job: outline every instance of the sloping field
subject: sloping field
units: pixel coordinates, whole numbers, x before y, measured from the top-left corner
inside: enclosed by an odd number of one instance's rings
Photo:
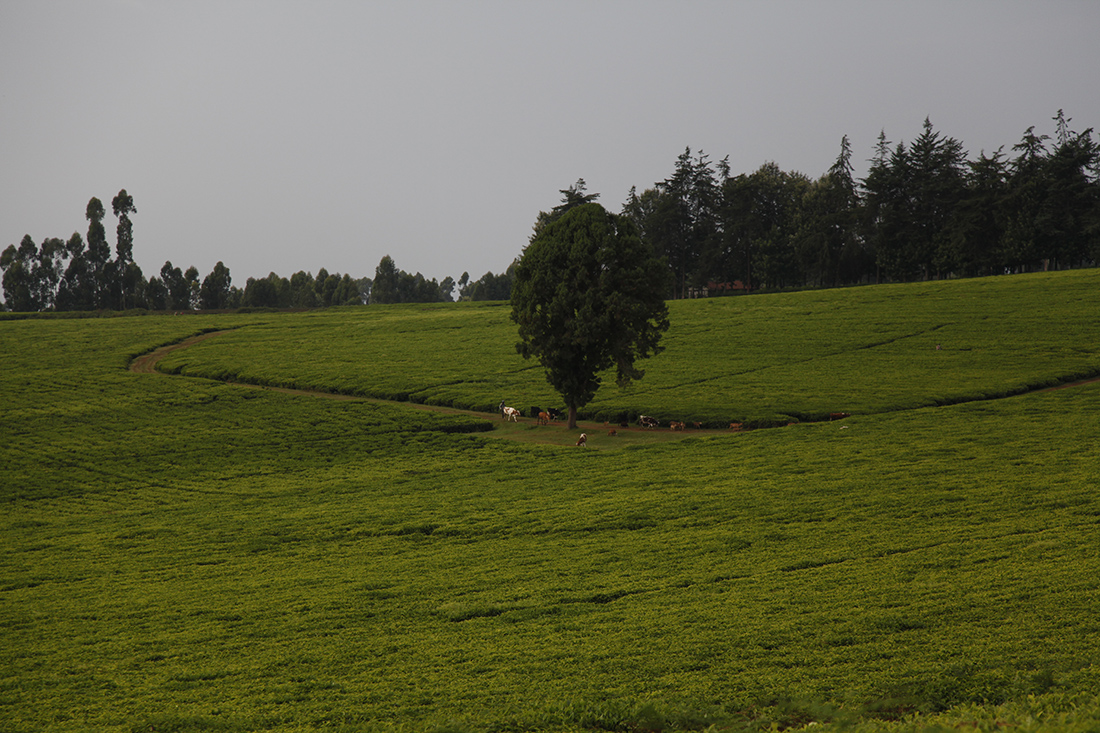
[[[535,445],[485,437],[483,419],[364,401],[324,400],[202,379],[130,372],[131,358],[206,329],[234,329],[164,358],[176,370],[367,394],[382,384],[411,396],[454,394],[450,401],[541,403],[541,375],[510,353],[511,336],[500,306],[337,310],[316,313],[0,322],[0,507],[0,730],[154,730],[762,730],[794,727],[879,729],[1094,730],[1100,722],[1100,383],[974,402],[961,401],[1097,373],[1097,272],[844,291],[848,309],[819,293],[674,304],[669,344],[636,392],[606,396],[607,410],[668,400],[682,416],[800,414],[844,409],[850,419],[739,433],[719,433],[613,451]],[[826,395],[854,375],[892,395],[851,387],[849,403]],[[842,379],[823,367],[843,355],[853,372]],[[1003,319],[1011,319],[1015,350],[1001,344]],[[983,386],[967,353],[991,374]],[[952,317],[947,299],[974,309]],[[458,372],[477,364],[469,387]]]
[[[1008,395],[1100,373],[1100,270],[820,291],[670,303],[672,327],[665,340],[666,351],[642,364],[647,376],[627,393],[616,388],[612,377],[582,415],[601,421],[638,413],[727,427],[730,422],[786,422],[820,419],[836,412],[866,414]],[[160,368],[185,374],[287,386],[309,386],[340,392],[494,412],[501,399],[522,409],[559,404],[536,362],[526,362],[514,352],[516,337],[506,304],[452,304],[436,306],[389,306],[313,312],[240,329],[201,346],[167,356]]]

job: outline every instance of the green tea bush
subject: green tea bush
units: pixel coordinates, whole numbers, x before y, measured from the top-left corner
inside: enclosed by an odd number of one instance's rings
[[[581,417],[601,422],[642,414],[718,427],[734,422],[763,427],[824,420],[836,412],[864,414],[999,398],[1100,374],[1100,324],[1081,315],[1100,309],[1100,270],[1083,270],[1020,276],[672,302],[665,351],[645,363],[646,377],[624,392],[609,378]],[[514,353],[515,330],[500,305],[464,303],[448,307],[417,305],[288,314],[275,323],[250,326],[166,358],[162,368],[175,373],[289,387],[310,387],[338,393],[494,412],[501,399],[515,406],[560,404],[539,369]]]
[[[951,347],[952,308],[1012,312],[1034,282],[1093,303],[1080,281],[1056,275],[928,287],[853,290],[840,302],[813,293],[682,306],[680,340],[658,359],[713,350],[713,335],[736,324],[746,338],[714,362],[651,364],[652,392],[610,396],[599,409],[668,403],[678,416],[713,408],[710,380],[760,406],[744,413],[768,417],[816,414],[815,399],[842,383],[821,367],[832,349],[859,355],[928,338],[909,358],[886,359],[900,374],[859,378],[897,391],[867,396],[850,418],[604,450],[519,442],[535,429],[519,425],[508,442],[473,430],[498,425],[496,403],[554,404],[517,388],[542,378],[486,359],[471,387],[456,372],[468,355],[440,366],[439,344],[483,343],[501,308],[388,309],[292,314],[229,314],[184,318],[33,319],[0,322],[0,387],[6,399],[0,444],[0,728],[11,730],[763,730],[810,726],[817,730],[1092,730],[1100,718],[1100,498],[1100,384],[941,406],[933,386],[967,381],[966,393],[987,395],[1087,367],[1096,347],[1089,318],[1041,333],[1031,321],[1066,314],[1070,295],[1028,296],[1033,311],[1015,321],[1018,331],[1042,336],[1016,353],[995,351],[985,385],[978,368],[932,362]],[[458,399],[488,402],[489,420],[358,400],[328,399],[182,376],[188,370],[235,370],[242,376],[343,390],[434,386]],[[206,328],[233,329],[169,356],[181,375],[131,373],[128,358]],[[779,343],[782,327],[819,314],[797,337],[816,358],[774,366],[796,351]],[[408,368],[376,376],[362,365],[365,354],[382,355]],[[931,326],[913,328],[904,315],[935,306]],[[415,344],[433,344],[432,358],[416,357]]]

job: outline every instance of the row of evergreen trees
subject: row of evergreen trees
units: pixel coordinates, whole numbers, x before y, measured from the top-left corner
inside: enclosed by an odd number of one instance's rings
[[[865,179],[854,179],[850,143],[845,135],[836,163],[817,181],[768,163],[752,173],[732,176],[726,158],[714,165],[704,153],[684,150],[671,177],[638,194],[633,188],[623,210],[658,254],[665,256],[676,277],[673,297],[683,297],[708,284],[711,290],[833,286],[860,283],[984,275],[1097,265],[1100,260],[1100,148],[1090,128],[1079,134],[1069,129],[1070,120],[1058,111],[1054,140],[1029,128],[1009,157],[1002,148],[970,160],[960,141],[936,132],[926,118],[921,135],[910,144],[891,144],[881,133]],[[583,196],[583,179],[565,195]]]

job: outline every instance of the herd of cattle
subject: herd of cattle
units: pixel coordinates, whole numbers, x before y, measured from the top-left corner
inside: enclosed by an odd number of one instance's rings
[[[550,408],[545,410],[539,407],[529,407],[529,416],[535,419],[538,425],[549,425],[551,421],[559,421],[565,416],[563,410]],[[519,422],[522,414],[519,409],[508,406],[502,401],[499,406],[501,418],[510,421]],[[682,421],[669,420],[667,424],[669,429],[673,431],[682,431],[690,427],[697,429],[704,428],[701,422],[686,423]],[[637,425],[646,429],[657,429],[661,427],[660,421],[652,416],[638,415]],[[850,413],[842,412],[829,413],[829,420],[835,420],[850,417]],[[617,431],[608,421],[604,425],[608,430],[608,436],[615,436]],[[732,422],[728,425],[730,430],[738,431],[742,430],[742,423]],[[617,425],[621,428],[629,428],[629,421],[624,417]],[[587,435],[582,434],[577,446],[586,446]]]
[[[565,411],[552,408],[544,409],[537,407],[529,407],[529,416],[535,419],[538,425],[549,425],[551,421],[559,421],[565,417]],[[523,416],[521,410],[507,405],[502,401],[499,406],[501,418],[508,421],[519,422]],[[639,415],[637,423],[640,427],[648,429],[656,429],[661,427],[660,420],[651,416]],[[682,421],[669,420],[668,425],[669,429],[675,431],[685,430],[689,424]],[[629,421],[624,418],[618,423],[618,427],[625,428],[629,427]],[[730,423],[730,429],[737,430],[741,428],[741,423]],[[615,435],[617,431],[610,427],[610,423],[605,423],[605,427],[609,427],[609,435]],[[691,426],[700,430],[703,426],[700,422],[692,422]],[[584,445],[583,439],[578,445]]]

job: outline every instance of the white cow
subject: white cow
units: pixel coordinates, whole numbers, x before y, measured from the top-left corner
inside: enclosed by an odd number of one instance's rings
[[[520,413],[518,409],[508,406],[503,407],[504,419],[518,422],[518,420]]]

